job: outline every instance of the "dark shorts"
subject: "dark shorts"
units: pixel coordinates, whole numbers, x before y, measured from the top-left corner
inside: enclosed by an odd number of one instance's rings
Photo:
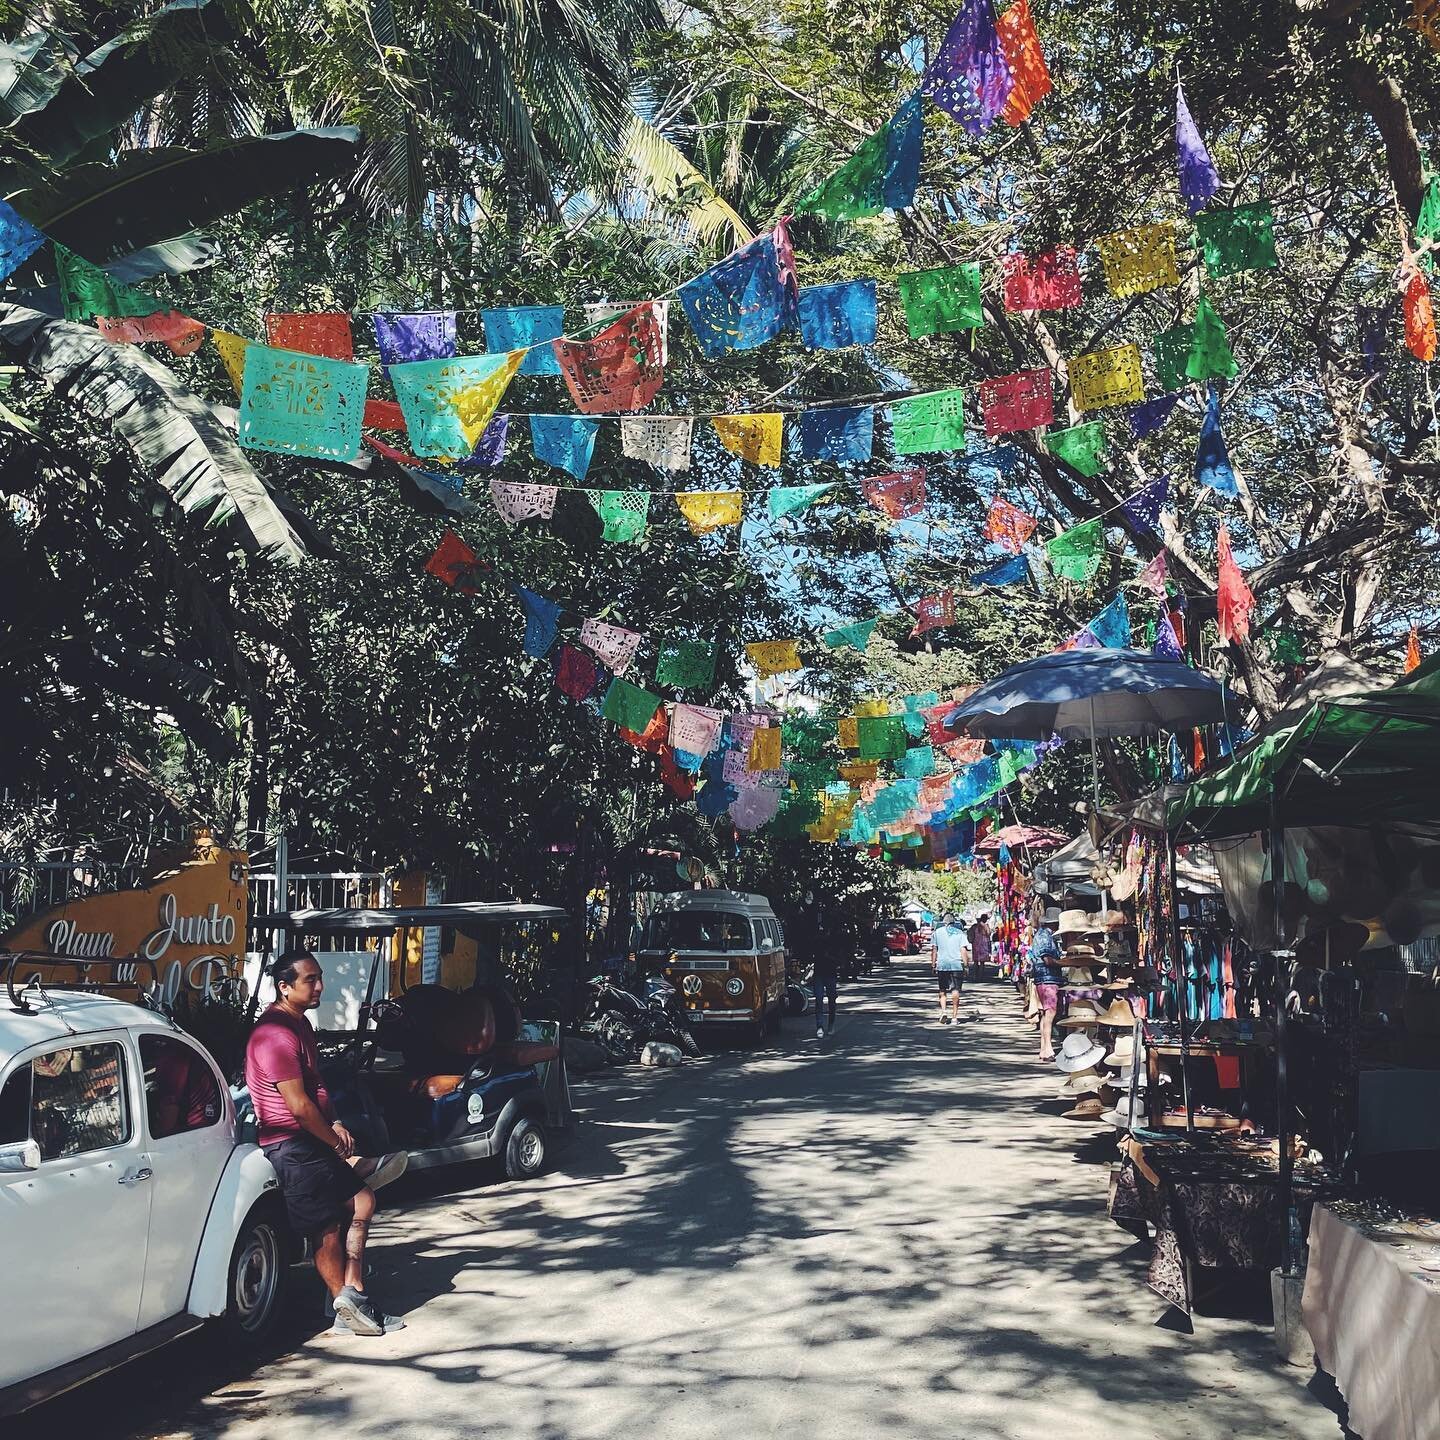
[[[312,1237],[329,1228],[348,1214],[348,1203],[366,1184],[345,1161],[309,1134],[292,1137],[263,1149],[276,1172],[292,1229],[301,1236]]]
[[[961,993],[963,986],[964,975],[962,970],[936,970],[938,990],[940,994]]]

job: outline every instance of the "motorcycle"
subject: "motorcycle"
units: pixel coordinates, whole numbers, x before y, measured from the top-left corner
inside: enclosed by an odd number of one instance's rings
[[[700,1048],[689,1028],[688,1020],[675,988],[661,976],[649,976],[645,982],[647,1006],[650,1012],[669,1025],[676,1038],[667,1042],[677,1044],[686,1055],[692,1058],[699,1056]],[[664,1039],[661,1034],[651,1038]]]
[[[653,1041],[674,1045],[691,1057],[698,1056],[701,1050],[684,1021],[674,989],[658,977],[650,977],[646,984],[647,998],[643,1001],[602,974],[588,981],[592,996],[589,1014],[581,1029],[591,1034],[606,1052],[613,1063],[631,1063],[638,1060],[646,1043]]]

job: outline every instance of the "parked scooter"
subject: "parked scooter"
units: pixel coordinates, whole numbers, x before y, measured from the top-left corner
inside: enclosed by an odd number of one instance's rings
[[[673,987],[655,976],[647,984],[647,1000],[643,1001],[604,975],[596,975],[588,983],[593,994],[589,1014],[580,1028],[594,1037],[614,1063],[632,1063],[638,1060],[646,1043],[653,1040],[676,1046],[689,1056],[697,1056],[701,1050],[681,1016]]]

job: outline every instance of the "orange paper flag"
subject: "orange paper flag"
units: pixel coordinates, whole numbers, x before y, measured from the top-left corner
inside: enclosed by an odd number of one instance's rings
[[[1406,344],[1411,353],[1426,363],[1433,361],[1436,354],[1436,328],[1432,299],[1428,282],[1424,274],[1417,267],[1411,269],[1405,290],[1403,303]]]
[[[1409,632],[1404,670],[1407,674],[1418,668],[1422,661],[1422,655],[1419,643],[1417,627],[1412,626]]]

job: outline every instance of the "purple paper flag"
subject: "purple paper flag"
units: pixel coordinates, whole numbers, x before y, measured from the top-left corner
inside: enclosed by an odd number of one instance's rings
[[[1001,47],[990,0],[964,0],[937,54],[922,76],[921,90],[972,135],[985,134],[1002,112],[1015,83]]]
[[[465,469],[497,466],[504,461],[508,436],[509,414],[496,414],[489,422],[474,446],[471,455],[460,463],[460,468]]]
[[[1140,440],[1156,432],[1165,424],[1184,392],[1176,392],[1162,395],[1133,406],[1128,414],[1134,439]]]
[[[457,355],[456,313],[447,311],[415,313],[375,313],[372,318],[383,372],[388,374],[388,365],[452,357]]]
[[[1156,636],[1152,651],[1157,657],[1182,660],[1186,657],[1181,647],[1168,610],[1162,605],[1159,609],[1159,617],[1156,624]]]
[[[1182,88],[1177,81],[1175,131],[1180,189],[1191,215],[1197,214],[1218,191],[1220,182],[1216,169],[1186,103]]]
[[[1165,475],[1147,485],[1126,499],[1121,506],[1122,512],[1135,528],[1157,535],[1162,533],[1160,514],[1168,499],[1169,476]]]
[[[1067,647],[1075,649],[1104,648],[1101,641],[1087,626],[1076,633]]]

